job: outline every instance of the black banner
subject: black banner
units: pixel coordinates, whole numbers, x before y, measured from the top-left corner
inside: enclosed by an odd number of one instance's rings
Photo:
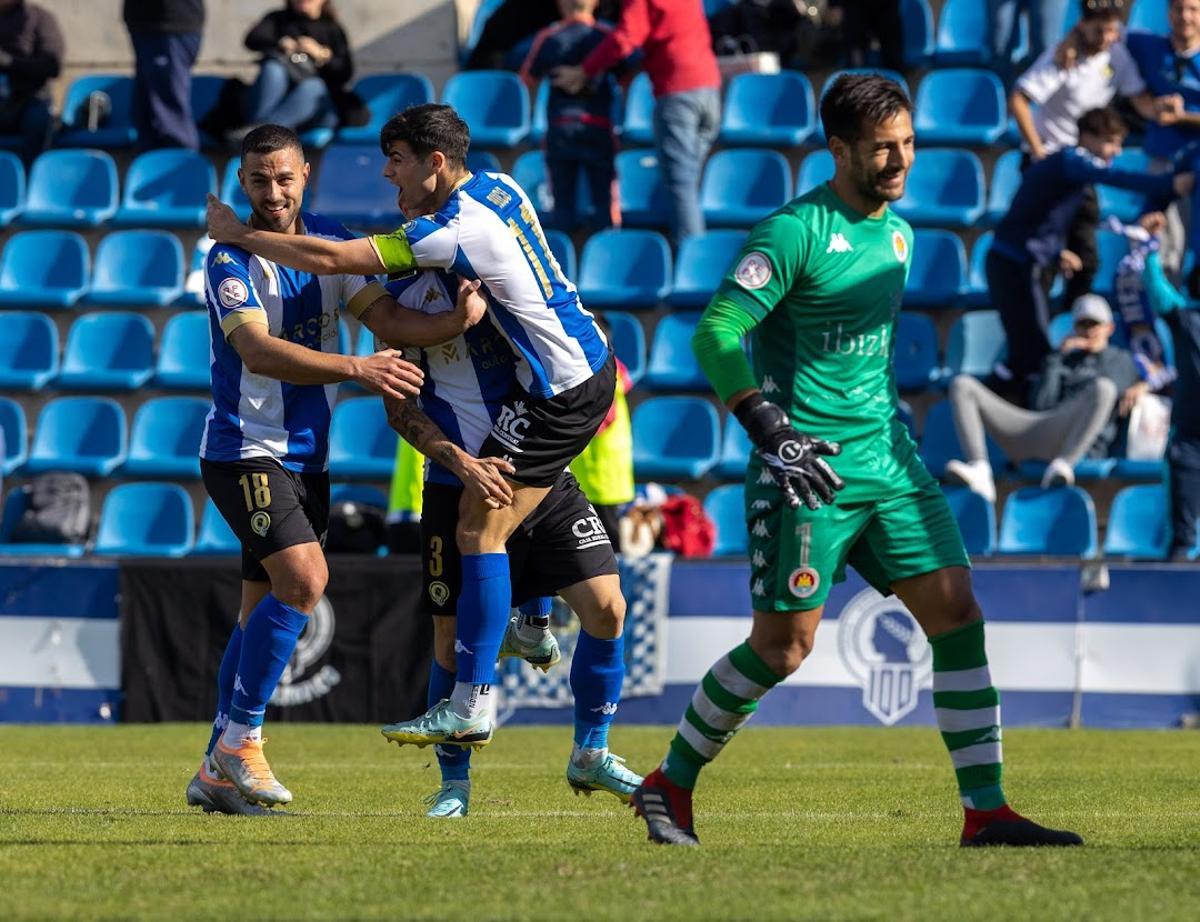
[[[432,619],[419,610],[421,579],[419,557],[330,556],[330,581],[324,598],[312,615],[268,710],[267,721],[386,722],[409,718],[424,711],[432,645]],[[238,613],[241,583],[237,562],[229,557],[185,560],[125,560],[120,564],[121,668],[124,721],[209,721],[215,716],[217,669]]]

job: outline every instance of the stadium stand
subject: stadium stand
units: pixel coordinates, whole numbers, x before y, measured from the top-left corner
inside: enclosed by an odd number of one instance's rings
[[[465,71],[453,75],[447,82],[442,95],[442,102],[454,107],[469,125],[472,142],[484,148],[511,148],[517,146],[528,134],[530,129],[531,109],[528,92],[515,74],[505,71]]]
[[[133,419],[128,458],[121,471],[122,476],[150,478],[198,479],[200,475],[198,454],[206,417],[211,405],[208,398],[173,396],[150,399],[140,406]]]
[[[125,176],[121,205],[113,219],[114,226],[141,227],[199,228],[204,225],[207,194],[217,192],[216,172],[208,158],[193,151],[170,149],[147,152],[134,160]]]
[[[831,179],[834,173],[834,165],[832,155],[827,149],[822,148],[806,154],[799,167],[796,178],[795,191],[798,196],[810,191],[818,185]]]
[[[104,149],[128,148],[137,142],[137,133],[133,123],[133,80],[130,76],[110,74],[94,74],[78,77],[68,87],[62,109],[63,130],[55,140],[59,147],[94,147]],[[98,92],[108,99],[109,112],[102,125],[92,127],[88,126],[88,99]]]
[[[654,101],[652,86],[648,75],[643,72],[636,75],[627,88],[621,134],[623,144],[631,145],[647,145],[653,143],[653,123]]]
[[[985,182],[982,164],[974,153],[960,148],[929,148],[921,151],[910,172],[903,198],[894,205],[896,212],[915,225],[949,228],[966,228],[975,225],[983,216],[985,209]]]
[[[932,10],[927,0],[901,0],[901,15],[904,37],[904,65],[909,68],[924,67],[934,54],[936,48],[934,19]]]
[[[147,383],[154,372],[154,327],[144,314],[135,312],[98,312],[82,315],[72,325],[68,334],[57,386],[64,389],[109,391],[135,390]]]
[[[367,227],[386,227],[391,229],[405,222],[397,203],[397,190],[382,175],[378,149],[338,144],[329,146],[323,154],[312,203],[313,211],[348,225]]]
[[[182,557],[190,552],[193,544],[194,518],[191,500],[186,491],[178,485],[167,483],[127,483],[115,487],[105,498],[100,515],[94,550],[97,555],[115,556]]]
[[[24,166],[15,154],[9,151],[0,150],[0,229],[12,223],[19,217],[25,206],[26,195]]]
[[[366,125],[340,127],[335,134],[338,144],[353,144],[364,145],[378,151],[380,131],[390,117],[410,106],[433,102],[435,98],[434,90],[428,78],[420,74],[401,73],[397,74],[376,74],[361,78],[353,85],[353,90],[365,103],[370,113],[370,118]]]
[[[616,157],[619,197],[619,207],[624,227],[666,227],[670,210],[667,192],[660,173],[657,155],[651,150],[623,150]]]
[[[0,340],[0,388],[35,391],[45,386],[59,373],[59,340],[56,326],[47,315],[36,312],[11,311],[4,314],[5,335]]]
[[[985,65],[990,63],[991,54],[990,21],[988,5],[977,0],[946,0],[941,9],[936,35],[935,56],[938,66],[957,65]]]
[[[1048,489],[1025,487],[1010,494],[1005,504],[1000,527],[998,553],[1004,555],[1034,555],[1090,558],[1096,556],[1098,544],[1096,515],[1091,497],[1079,487],[1059,487]]]
[[[193,74],[191,82],[190,103],[193,118],[200,124],[210,114],[217,104],[225,82],[225,78],[217,75],[207,74]],[[220,146],[219,140],[206,133],[201,126],[200,131],[201,148],[210,149]]]
[[[1001,154],[995,162],[988,193],[987,218],[989,222],[994,223],[1000,220],[1006,213],[1021,183],[1021,164],[1023,155],[1020,150],[1008,150]],[[982,269],[982,259],[980,265]]]
[[[744,477],[753,447],[745,430],[733,417],[727,417],[722,435],[719,460],[712,472],[722,479],[740,479]]]
[[[718,460],[719,417],[713,404],[704,398],[685,396],[664,396],[646,399],[632,411],[633,448],[635,476],[640,480],[659,479],[676,480],[701,478]]]
[[[685,239],[680,246],[676,255],[674,277],[671,290],[666,299],[668,305],[674,308],[697,309],[705,307],[746,240],[747,234],[743,230],[724,229],[714,230]]]
[[[776,74],[739,74],[729,81],[725,94],[719,140],[728,145],[799,147],[810,137],[815,127],[815,107],[812,85],[804,74],[786,70]]]
[[[27,475],[53,471],[69,471],[92,477],[107,477],[123,464],[127,456],[127,418],[120,404],[109,398],[87,396],[56,397],[45,405],[39,417],[29,458],[22,471]]]
[[[934,477],[944,476],[946,462],[952,459],[963,459],[965,456],[954,425],[950,401],[935,403],[927,412],[918,453]],[[989,435],[986,440],[989,458],[992,468],[998,475],[1006,469],[1007,461],[1001,449]]]
[[[71,231],[39,230],[15,233],[6,241],[0,259],[0,306],[33,307],[48,309],[73,307],[89,289],[90,261],[87,245],[81,236]]]
[[[989,302],[990,298],[986,274],[986,256],[995,234],[990,230],[983,233],[975,242],[970,252],[968,278],[963,300],[963,306],[970,308],[985,307]]]
[[[330,491],[330,497],[331,503],[352,502],[364,505],[374,506],[381,509],[388,509],[388,500],[386,494],[378,488],[367,484],[341,483],[331,484]]]
[[[915,106],[914,130],[919,143],[934,145],[988,145],[996,143],[1007,132],[1007,110],[1003,83],[993,72],[980,69],[954,68],[927,73],[919,86]]]
[[[898,389],[902,391],[924,391],[938,380],[940,373],[938,354],[937,331],[931,319],[925,315],[904,310],[897,318],[895,350],[895,370]]]
[[[944,487],[944,493],[957,522],[968,554],[975,556],[990,556],[996,552],[996,518],[994,506],[980,495],[964,487]]]
[[[744,508],[744,488],[742,484],[728,484],[714,488],[706,497],[703,504],[704,511],[714,523],[716,530],[716,537],[712,555],[716,557],[731,556],[745,556],[748,552],[748,537]]]
[[[467,168],[473,172],[498,172],[502,171],[500,162],[492,152],[483,150],[469,150],[466,159]]]
[[[961,238],[949,230],[921,228],[915,231],[909,274],[904,293],[904,306],[915,308],[943,308],[955,306],[966,288],[968,275],[966,254]]]
[[[789,201],[792,196],[791,171],[785,158],[778,151],[752,148],[720,151],[710,156],[705,166],[700,188],[700,205],[706,222],[711,226],[750,227]]]
[[[603,230],[589,238],[583,249],[577,286],[586,304],[596,308],[634,309],[655,307],[669,294],[672,271],[672,262],[670,248],[665,238],[654,230]]]
[[[79,558],[85,555],[86,548],[84,544],[16,543],[12,541],[14,529],[27,509],[27,494],[21,488],[12,488],[7,494],[0,519],[0,556],[46,556],[72,558]]]
[[[197,311],[188,311],[171,317],[166,323],[160,338],[154,378],[154,383],[159,387],[175,390],[206,390],[210,383],[210,363],[209,320],[207,312]]]
[[[126,230],[109,233],[101,241],[96,251],[91,286],[83,301],[90,305],[118,305],[169,306],[182,296],[184,289],[184,252],[178,239],[174,234],[161,230]]]
[[[103,224],[114,216],[118,207],[118,175],[116,165],[109,153],[98,150],[70,150],[50,150],[38,156],[30,171],[26,205],[21,217],[21,223],[26,226],[59,227],[95,227]]]
[[[966,313],[954,321],[949,333],[946,349],[946,381],[960,373],[985,378],[991,373],[996,363],[1004,358],[1007,352],[1004,330],[998,312],[990,310]]]
[[[330,435],[329,468],[332,475],[343,478],[386,481],[390,479],[395,461],[397,435],[388,425],[382,402],[374,396],[345,399],[339,402],[333,413]]]
[[[210,498],[205,498],[198,533],[191,552],[194,555],[229,555],[240,554],[241,548],[240,542],[218,510]]]
[[[609,326],[609,338],[615,354],[625,366],[631,382],[635,385],[642,379],[646,372],[646,343],[644,330],[640,321],[632,314],[621,311],[607,311],[603,315]]]
[[[27,459],[28,430],[26,416],[23,406],[18,401],[5,397],[0,397],[0,435],[2,435],[4,451],[0,458],[0,476],[10,475],[22,466]]]
[[[694,391],[705,392],[710,388],[691,348],[691,339],[700,315],[693,312],[669,313],[660,320],[655,330],[650,352],[645,382],[651,389],[659,391]]]
[[[240,218],[244,220],[250,215],[250,204],[241,186],[238,178],[239,158],[234,157],[227,162],[223,176],[221,186],[220,197],[222,201],[230,205]]]
[[[545,166],[544,155],[541,150],[525,151],[515,161],[511,174],[513,178],[525,191],[537,209],[544,215],[549,213],[554,207],[554,197]],[[577,187],[576,212],[582,222],[592,218],[595,210],[592,204],[589,189],[581,174]]]
[[[1105,557],[1128,557],[1161,560],[1167,556],[1171,538],[1168,495],[1162,484],[1126,486],[1116,494],[1109,511],[1103,550]]]

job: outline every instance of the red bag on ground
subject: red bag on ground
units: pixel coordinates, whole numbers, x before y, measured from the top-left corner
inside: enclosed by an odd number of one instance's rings
[[[699,499],[689,494],[673,494],[663,503],[660,510],[663,521],[661,541],[664,548],[686,558],[711,556],[715,543],[715,525],[705,513]]]

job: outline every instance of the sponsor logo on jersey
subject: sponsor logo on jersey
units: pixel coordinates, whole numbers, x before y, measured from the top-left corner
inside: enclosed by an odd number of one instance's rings
[[[519,446],[526,436],[532,421],[526,417],[527,407],[523,401],[516,401],[511,405],[502,405],[492,430],[492,435],[503,445],[511,451],[519,453],[523,450]]]
[[[270,515],[266,512],[261,510],[254,513],[250,520],[250,529],[261,537],[265,537],[270,529],[271,523]]]
[[[573,523],[571,528],[573,536],[578,540],[577,549],[584,549],[609,543],[610,539],[601,521],[592,507],[592,515],[578,519]]]
[[[322,596],[310,615],[277,687],[271,697],[269,704],[287,707],[311,702],[328,694],[341,680],[340,672],[328,662],[308,678],[304,678],[310,668],[323,658],[330,648],[335,634],[336,620],[334,609],[327,597]]]
[[[486,197],[487,200],[499,208],[505,208],[512,200],[512,196],[505,190],[499,187],[495,187],[489,191]]]
[[[853,252],[853,247],[842,233],[836,232],[832,234],[827,247],[826,255],[834,253],[844,253]]]
[[[908,244],[903,234],[899,230],[895,230],[892,236],[892,244],[894,253],[898,261],[902,263],[906,262],[908,255]]]
[[[245,304],[249,296],[248,288],[241,279],[233,278],[225,278],[218,287],[218,296],[221,303],[229,310]]]
[[[890,323],[881,324],[876,330],[857,333],[845,330],[844,325],[840,322],[822,332],[822,352],[850,356],[888,356],[890,349],[890,340],[891,328]]]
[[[754,251],[745,255],[738,264],[734,272],[734,277],[738,284],[748,290],[758,290],[765,286],[770,280],[772,276],[772,270],[770,262],[762,252]]]
[[[818,591],[820,584],[820,577],[819,572],[810,567],[801,567],[792,571],[788,579],[788,587],[793,596],[802,599],[807,599]]]
[[[906,607],[895,597],[883,598],[874,588],[867,588],[853,597],[842,610],[838,619],[838,644],[840,656],[847,669],[863,690],[863,706],[884,725],[894,724],[916,708],[921,687],[930,685],[932,677],[932,653],[927,639]]]
[[[445,582],[439,581],[432,581],[428,587],[428,593],[431,600],[434,604],[440,607],[446,604],[450,596],[450,591],[448,586]]]

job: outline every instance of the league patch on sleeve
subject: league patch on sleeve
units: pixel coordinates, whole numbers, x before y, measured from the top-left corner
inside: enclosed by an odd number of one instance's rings
[[[245,304],[249,296],[248,288],[244,282],[237,278],[230,277],[222,281],[218,288],[218,296],[221,303],[226,309],[233,309]]]
[[[772,276],[772,267],[766,256],[762,252],[754,251],[745,255],[738,264],[734,273],[735,280],[744,288],[748,290],[758,290],[765,286],[770,280]]]

